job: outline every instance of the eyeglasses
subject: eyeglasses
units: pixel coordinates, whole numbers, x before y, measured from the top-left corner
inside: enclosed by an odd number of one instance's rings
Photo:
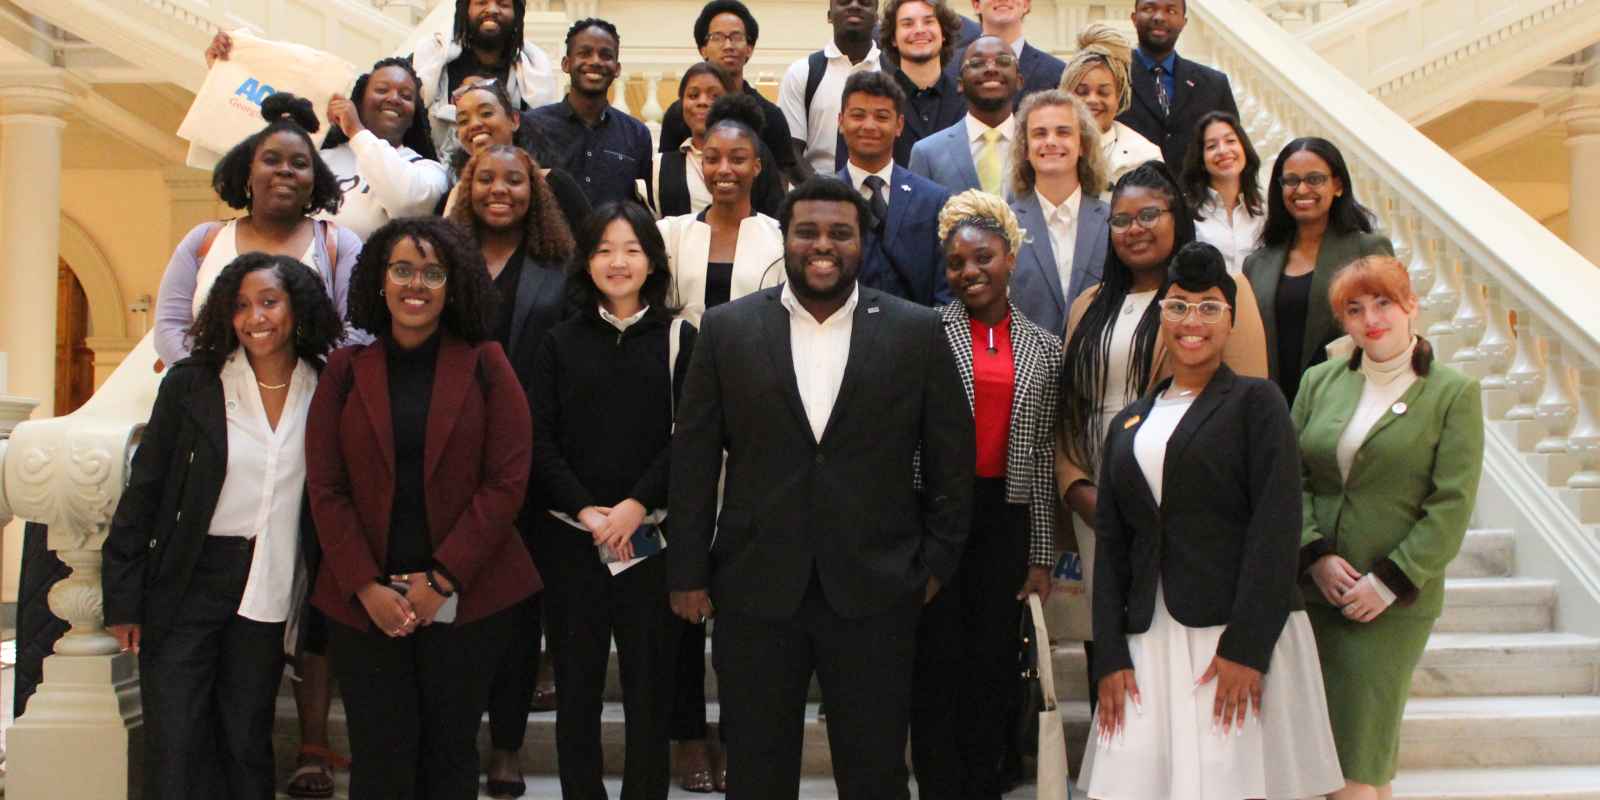
[[[720,46],[725,44],[737,47],[746,44],[748,40],[747,35],[742,32],[731,32],[727,33],[719,32],[714,32],[707,35],[707,44]]]
[[[1152,228],[1162,215],[1170,213],[1169,209],[1154,207],[1147,207],[1134,214],[1125,213],[1114,215],[1110,218],[1110,229],[1118,231],[1124,231],[1128,229],[1136,222],[1143,228],[1147,230]]]
[[[1225,313],[1232,307],[1223,301],[1213,300],[1205,300],[1198,303],[1192,303],[1174,298],[1161,301],[1160,306],[1164,320],[1172,322],[1181,322],[1188,318],[1191,311],[1195,311],[1200,321],[1206,324],[1214,324],[1220,321]]]
[[[443,267],[432,265],[420,268],[406,262],[395,262],[387,266],[387,274],[389,281],[399,286],[405,286],[412,285],[417,277],[421,277],[422,284],[426,289],[435,290],[445,287],[448,279],[448,273]]]
[[[1286,175],[1281,178],[1282,187],[1293,192],[1303,183],[1314,189],[1320,188],[1326,185],[1331,178],[1327,173],[1313,172],[1303,176],[1295,175]]]
[[[1018,63],[1016,57],[1011,55],[1000,55],[990,58],[974,57],[963,62],[963,69],[974,70],[985,69],[992,66],[997,68],[1004,69],[1015,67]]]

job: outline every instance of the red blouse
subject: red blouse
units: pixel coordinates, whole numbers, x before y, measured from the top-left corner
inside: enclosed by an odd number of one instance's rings
[[[1015,371],[1011,341],[1011,318],[1009,314],[996,325],[991,327],[975,319],[970,320],[973,361],[973,408],[975,421],[977,450],[976,475],[982,478],[1003,478],[1006,474],[1007,449],[1015,384]]]

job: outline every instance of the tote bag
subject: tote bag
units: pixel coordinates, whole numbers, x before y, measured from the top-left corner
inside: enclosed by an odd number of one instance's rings
[[[1043,606],[1037,594],[1029,593],[1028,602],[1036,634],[1036,661],[1043,703],[1038,712],[1037,800],[1068,800],[1071,796],[1067,754],[1063,725],[1057,700],[1048,630],[1045,621]]]
[[[243,29],[230,33],[233,45],[228,59],[214,62],[177,132],[180,137],[190,142],[187,164],[192,167],[210,169],[238,142],[262,129],[261,102],[276,92],[291,92],[310,101],[321,123],[318,133],[312,135],[313,144],[319,146],[331,126],[325,115],[328,102],[335,93],[349,96],[358,73],[354,66],[332,55],[308,46],[262,39]]]
[[[1092,639],[1092,589],[1089,573],[1093,563],[1095,543],[1092,527],[1068,511],[1077,542],[1077,551],[1057,549],[1057,562],[1051,572],[1052,583],[1050,597],[1044,604],[1045,617],[1055,641],[1075,640],[1079,641]]]

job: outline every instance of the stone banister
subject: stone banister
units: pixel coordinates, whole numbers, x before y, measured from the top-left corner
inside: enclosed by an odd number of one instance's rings
[[[1489,425],[1483,497],[1478,504],[1478,524],[1501,522],[1530,532],[1528,563],[1562,579],[1558,625],[1594,635],[1600,627],[1600,543],[1591,526],[1600,525],[1600,506],[1592,468],[1596,447],[1594,374],[1600,370],[1600,315],[1592,314],[1593,298],[1600,298],[1600,270],[1418,131],[1411,124],[1247,0],[1191,0],[1183,47],[1191,57],[1210,61],[1230,74],[1248,128],[1267,165],[1293,136],[1320,135],[1336,143],[1351,166],[1356,196],[1373,211],[1411,270],[1424,310],[1419,326],[1434,340],[1441,359],[1481,379]],[[1398,0],[1363,4],[1342,19]]]

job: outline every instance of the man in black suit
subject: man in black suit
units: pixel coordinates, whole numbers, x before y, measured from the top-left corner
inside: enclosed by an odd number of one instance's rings
[[[841,800],[904,800],[909,797],[905,764],[915,633],[921,607],[955,571],[970,521],[975,445],[974,425],[937,313],[856,283],[870,210],[857,191],[833,177],[816,177],[796,188],[783,207],[787,284],[750,295],[707,312],[685,381],[673,444],[668,559],[672,609],[695,622],[716,614],[713,645],[724,723],[737,733],[727,741],[730,800],[784,800],[798,795],[808,684],[815,671],[829,710],[829,740]],[[919,449],[923,489],[915,487],[913,460]],[[719,504],[718,483],[725,461],[726,475]]]
[[[1023,33],[1024,19],[1031,10],[1031,0],[972,0],[972,7],[978,16],[982,35],[998,37],[1010,48],[1018,60],[1018,70],[1022,78],[1021,88],[1013,103],[1020,104],[1021,98],[1032,92],[1059,88],[1066,63],[1026,42]],[[967,47],[978,36],[962,43],[945,69],[954,78],[959,79]]]
[[[1207,113],[1220,110],[1239,115],[1229,80],[1224,72],[1178,57],[1175,46],[1186,23],[1186,0],[1138,0],[1131,15],[1140,45],[1134,50],[1130,73],[1134,96],[1132,105],[1117,118],[1160,147],[1166,164],[1175,171],[1182,170],[1187,149],[1198,120]]]

